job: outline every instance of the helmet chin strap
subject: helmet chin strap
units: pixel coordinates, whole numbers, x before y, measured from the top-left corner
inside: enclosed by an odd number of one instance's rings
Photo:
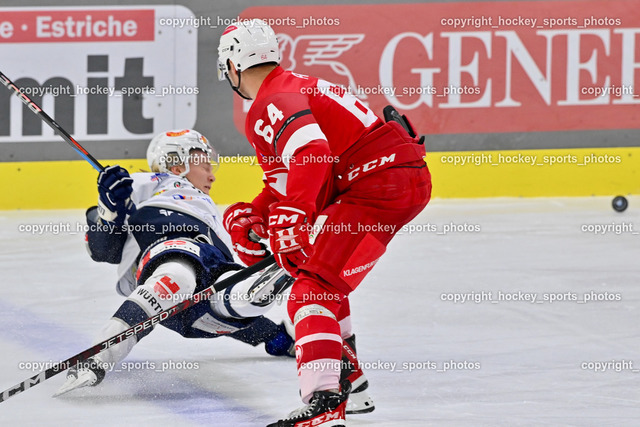
[[[181,173],[176,176],[182,177],[180,178],[186,177],[190,170],[190,166],[189,155],[187,155],[184,160],[183,165],[185,169],[182,173]]]
[[[241,78],[241,71],[236,70],[238,77],[238,85],[234,86],[230,79],[229,74],[229,72],[226,73],[226,77],[232,89],[242,98],[247,100],[251,100],[252,98],[246,96],[240,92]],[[227,60],[227,69],[231,69],[229,67],[229,60]]]
[[[187,177],[185,176],[189,173],[190,169],[188,161],[187,160],[184,164],[186,170],[178,175],[180,177]]]

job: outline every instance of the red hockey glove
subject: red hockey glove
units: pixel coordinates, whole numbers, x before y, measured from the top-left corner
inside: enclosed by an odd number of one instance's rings
[[[260,239],[266,239],[268,235],[264,221],[257,208],[253,205],[249,203],[238,202],[228,207],[225,211],[223,217],[223,224],[225,228],[230,235],[232,240],[233,248],[242,262],[249,266],[254,264],[268,256],[269,252],[265,244],[259,242]]]
[[[291,202],[281,202],[272,204],[269,216],[269,226],[270,242],[271,248],[274,252],[277,263],[283,268],[293,275],[297,273],[299,266],[307,262],[314,252],[314,248],[309,242],[309,216],[307,206],[299,203]]]

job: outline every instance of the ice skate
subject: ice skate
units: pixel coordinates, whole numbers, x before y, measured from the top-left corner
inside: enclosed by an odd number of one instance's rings
[[[357,364],[357,358],[355,346],[355,335],[344,340],[343,347],[342,369],[341,376],[341,382],[347,380],[351,385],[351,392],[348,399],[346,407],[346,414],[359,414],[368,413],[374,411],[375,407],[374,403],[367,390],[369,385],[368,381],[361,368],[351,362],[355,360]]]
[[[275,423],[270,424],[266,427],[301,427],[305,426],[324,427],[345,427],[345,411],[346,401],[350,390],[350,386],[349,382],[343,382],[341,392],[321,391],[314,392],[309,404],[290,413],[287,418],[279,420]]]
[[[286,356],[295,358],[295,340],[291,329],[287,327],[286,323],[284,322],[277,327],[281,330],[275,337],[265,343],[265,350],[268,354],[276,356]]]
[[[66,381],[57,391],[52,397],[56,397],[76,389],[89,386],[96,386],[104,379],[106,372],[95,359],[90,358],[69,369],[67,373],[67,377]]]

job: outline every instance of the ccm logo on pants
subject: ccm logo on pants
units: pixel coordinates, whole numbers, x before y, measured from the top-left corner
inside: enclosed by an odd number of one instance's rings
[[[354,179],[362,173],[365,173],[384,165],[395,161],[396,153],[394,153],[388,156],[383,156],[377,159],[368,162],[363,165],[352,170],[347,174],[348,181],[352,181]]]

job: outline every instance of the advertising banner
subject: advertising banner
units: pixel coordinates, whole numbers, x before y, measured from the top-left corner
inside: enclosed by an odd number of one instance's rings
[[[409,116],[421,133],[434,134],[551,131],[637,128],[640,116],[640,9],[636,0],[579,0],[575,1],[526,1],[443,3],[321,6],[253,7],[244,11],[237,19],[262,18],[271,24],[278,35],[283,66],[302,74],[314,75],[346,87],[379,113],[388,103]],[[242,132],[249,103],[236,99],[234,116],[237,128]]]
[[[197,71],[197,30],[193,26],[175,25],[181,19],[192,19],[193,13],[183,6],[164,6],[106,7],[0,8],[0,53],[3,59],[1,69],[30,98],[38,104],[77,140],[105,140],[146,139],[163,130],[174,127],[191,127],[196,123]],[[51,140],[54,133],[27,109],[12,92],[2,88],[0,95],[0,142],[22,142]]]

